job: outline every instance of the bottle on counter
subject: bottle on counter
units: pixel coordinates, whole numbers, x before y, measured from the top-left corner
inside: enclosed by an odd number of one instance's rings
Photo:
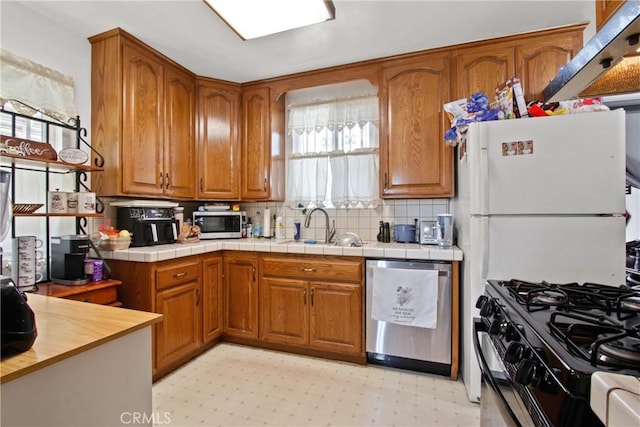
[[[283,218],[280,214],[279,216],[276,217],[275,222],[275,236],[276,240],[284,240],[286,236],[285,230],[285,226]]]
[[[260,211],[257,211],[252,226],[253,237],[256,238],[262,237],[262,230],[263,232],[262,223],[262,215]]]
[[[384,238],[384,225],[383,221],[380,221],[379,224],[379,231],[377,235],[377,241],[379,242],[383,242]]]
[[[390,226],[389,222],[384,222],[383,242],[386,243],[390,243],[391,241]]]

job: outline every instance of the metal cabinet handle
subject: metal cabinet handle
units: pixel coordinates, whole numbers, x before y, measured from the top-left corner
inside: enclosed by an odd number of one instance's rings
[[[201,192],[205,191],[203,189],[203,178],[200,178],[200,190]]]
[[[306,295],[307,297],[307,293],[306,288],[303,292],[303,302],[305,306],[307,304],[307,300]]]
[[[311,289],[311,306],[314,306],[314,289]]]
[[[306,272],[315,272],[318,270],[315,268],[301,268],[301,271]]]
[[[182,272],[180,273],[174,274],[174,276],[173,277],[177,279],[183,277],[185,277],[187,274],[187,272]]]
[[[388,174],[389,173],[385,172],[384,179],[384,189],[388,189]]]
[[[196,289],[196,306],[198,306],[200,301],[200,290],[198,289]]]
[[[166,173],[166,189],[168,190],[170,186],[170,178],[168,173]]]
[[[263,186],[264,192],[268,191],[267,190],[267,179],[265,176]]]
[[[253,280],[255,283],[256,279],[256,269],[254,266],[252,269],[253,276]]]
[[[161,189],[164,188],[164,177],[163,173],[160,173],[160,185]]]

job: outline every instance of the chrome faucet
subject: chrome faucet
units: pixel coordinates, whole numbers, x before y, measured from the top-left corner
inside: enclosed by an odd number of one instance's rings
[[[317,207],[309,211],[306,215],[304,226],[307,228],[310,226],[310,222],[312,214],[316,211],[320,211],[324,213],[326,222],[325,229],[325,243],[328,245],[335,235],[335,222],[334,227],[330,229],[329,224],[329,215],[323,208]]]

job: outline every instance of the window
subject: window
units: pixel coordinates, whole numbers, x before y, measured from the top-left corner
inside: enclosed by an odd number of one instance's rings
[[[289,153],[287,167],[287,201],[291,207],[309,207],[362,208],[375,207],[379,200],[378,175],[379,167],[378,150],[379,130],[379,106],[377,94],[370,94],[361,96],[318,101],[301,104],[288,105],[288,123]]]

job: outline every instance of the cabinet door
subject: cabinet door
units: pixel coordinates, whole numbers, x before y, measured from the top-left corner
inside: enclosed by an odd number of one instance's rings
[[[212,256],[207,256],[203,259],[202,298],[203,340],[205,344],[220,337],[223,331],[222,320],[222,292],[223,270],[222,255],[214,255]]]
[[[233,254],[224,258],[224,282],[225,286],[224,299],[224,329],[226,334],[230,335],[258,339],[258,302],[257,257],[253,255]]]
[[[124,194],[163,195],[162,183],[164,178],[163,162],[164,96],[164,73],[162,63],[151,54],[132,44],[123,43],[123,100],[122,123],[122,152],[120,157],[122,170],[122,190]]]
[[[200,299],[201,301],[200,288],[198,281],[192,281],[187,283],[156,292],[156,311],[164,316],[161,322],[156,325],[156,365],[158,370],[184,357],[197,350],[202,341]]]
[[[359,354],[363,352],[363,317],[361,284],[356,284],[317,282],[310,282],[310,346],[320,349],[345,353]]]
[[[443,104],[449,100],[450,70],[448,55],[425,55],[420,59],[388,67],[383,70],[381,121],[381,132],[380,185],[383,197],[398,198],[448,197],[453,195],[453,150],[444,143],[445,122],[446,116],[443,111]]]
[[[198,170],[198,199],[218,199],[229,200],[238,199],[239,195],[240,157],[240,150],[238,134],[239,120],[239,91],[216,83],[200,82],[198,89]]]
[[[515,68],[514,47],[503,44],[499,45],[478,46],[461,50],[455,53],[455,99],[468,98],[472,93],[483,92],[489,97],[490,102],[494,101],[495,88],[500,84],[515,75]]]
[[[582,34],[580,30],[574,32],[544,37],[538,37],[516,48],[517,76],[520,76],[523,85],[525,101],[529,102],[537,100],[543,100],[543,91],[554,77],[558,74],[559,69],[567,64],[578,53],[582,46]]]
[[[611,16],[613,16],[626,0],[596,0],[596,30],[600,30],[603,25],[608,21]]]
[[[270,130],[271,123],[270,118],[270,89],[266,87],[245,90],[242,95],[243,130],[242,141],[242,190],[241,195],[242,199],[254,200],[267,199],[269,195],[269,189],[271,145]]]
[[[261,340],[290,344],[308,345],[309,325],[308,317],[309,313],[308,305],[310,298],[307,281],[273,278],[263,278],[261,282],[260,298],[261,320],[262,324],[261,333]]]
[[[185,198],[193,198],[195,194],[195,169],[194,165],[195,157],[195,79],[190,75],[174,67],[166,66],[165,71],[166,76],[165,87],[165,127],[164,150],[164,191],[167,196]]]

